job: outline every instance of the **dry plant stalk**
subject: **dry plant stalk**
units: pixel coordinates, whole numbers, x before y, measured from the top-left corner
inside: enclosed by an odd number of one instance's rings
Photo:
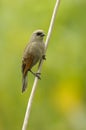
[[[38,79],[36,76],[33,84],[31,93],[29,98],[27,107],[25,116],[22,128],[22,130],[26,130],[27,128],[27,127],[29,120],[30,113],[33,99],[37,85],[38,81]],[[61,0],[56,0],[56,2],[53,12],[50,24],[47,36],[45,44],[46,51],[48,47],[48,46],[52,31],[55,19],[58,8],[60,1]],[[42,65],[43,63],[43,59],[38,69],[37,73],[40,73],[41,71]]]

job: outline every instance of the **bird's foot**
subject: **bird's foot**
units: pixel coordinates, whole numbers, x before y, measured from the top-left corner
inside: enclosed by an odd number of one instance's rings
[[[38,79],[42,79],[40,77],[41,73],[35,73],[35,75]]]
[[[42,58],[44,60],[46,60],[46,55],[43,55]]]
[[[35,76],[39,79],[42,79],[40,77],[41,73],[35,73],[30,69],[29,71]]]

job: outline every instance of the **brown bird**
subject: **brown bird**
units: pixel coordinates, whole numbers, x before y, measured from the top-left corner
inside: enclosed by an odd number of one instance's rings
[[[22,92],[24,92],[27,86],[27,74],[29,70],[33,75],[34,75],[40,79],[40,73],[35,73],[31,70],[34,65],[39,61],[39,65],[42,59],[45,59],[45,45],[43,41],[43,39],[45,35],[43,31],[44,30],[36,30],[32,35],[29,43],[26,47],[24,51],[23,57],[22,60]]]

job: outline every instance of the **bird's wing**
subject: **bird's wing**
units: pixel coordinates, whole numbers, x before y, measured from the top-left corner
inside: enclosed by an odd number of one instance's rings
[[[22,62],[22,72],[24,76],[26,75],[29,69],[31,69],[34,57],[35,56],[31,55],[27,58],[24,58]]]

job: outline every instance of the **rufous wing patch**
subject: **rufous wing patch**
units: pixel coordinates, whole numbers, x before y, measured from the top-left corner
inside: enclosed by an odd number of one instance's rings
[[[22,62],[22,72],[24,76],[26,75],[29,69],[31,69],[34,57],[35,56],[31,55],[27,58],[24,58]]]

